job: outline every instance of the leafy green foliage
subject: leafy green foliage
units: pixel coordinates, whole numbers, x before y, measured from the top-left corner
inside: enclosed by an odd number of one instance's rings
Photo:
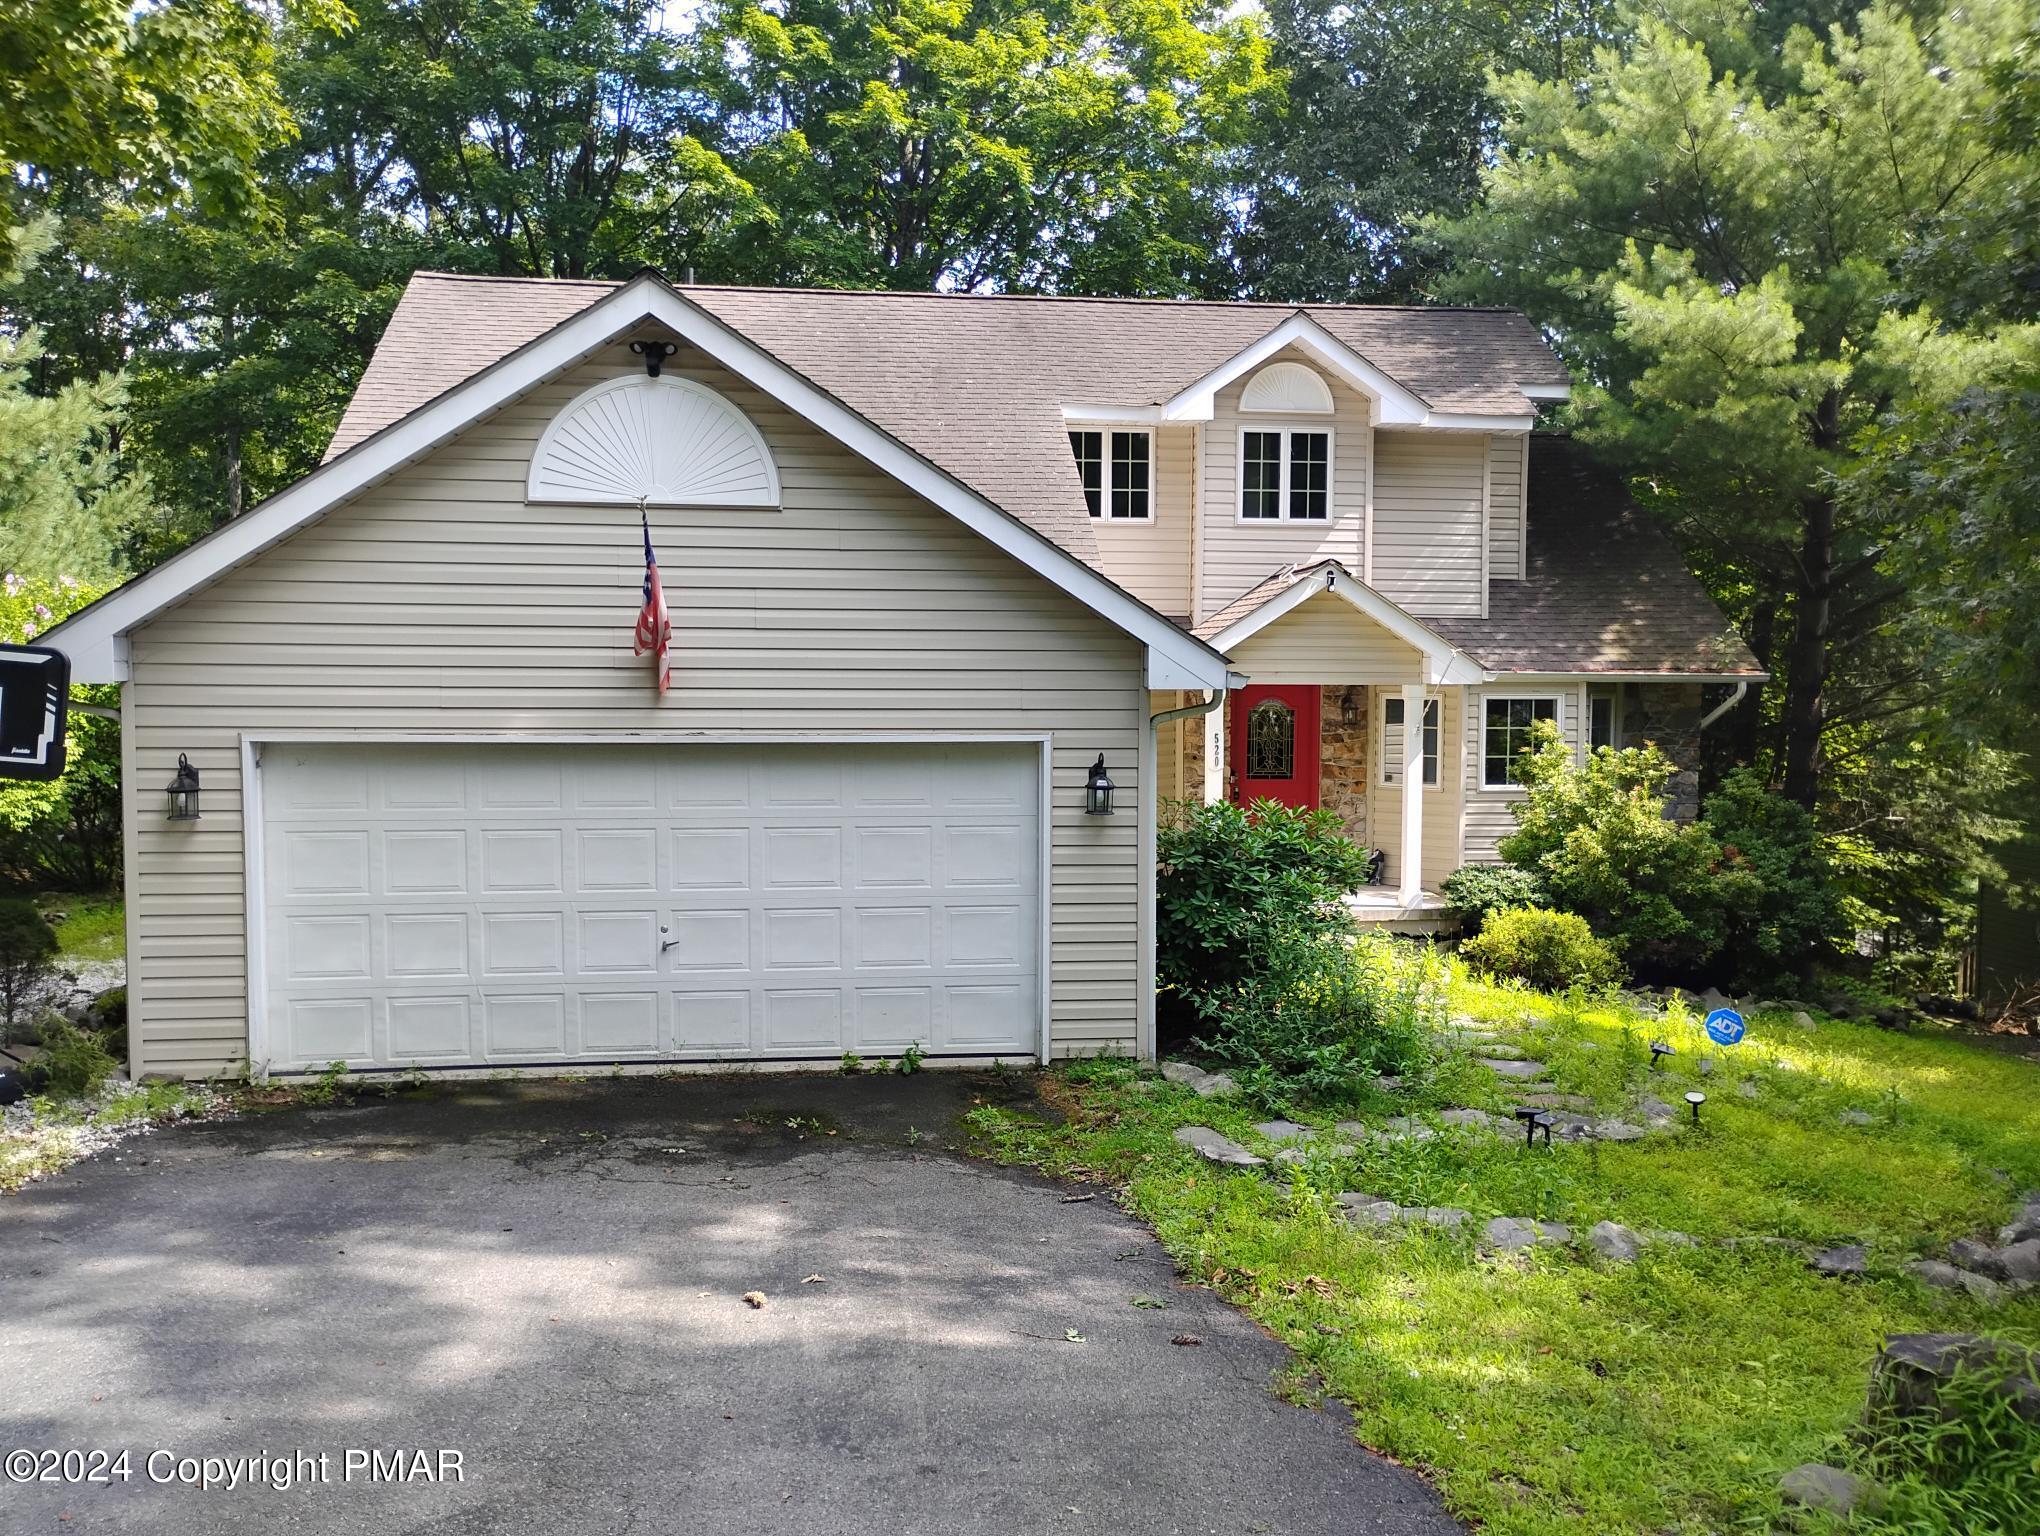
[[[1596,936],[1584,919],[1572,913],[1533,907],[1513,907],[1491,914],[1478,933],[1461,944],[1460,953],[1470,966],[1492,977],[1518,979],[1544,991],[1562,991],[1575,986],[1592,989],[1612,985],[1623,979],[1625,967],[1614,949]]]
[[[1799,805],[1769,791],[1751,770],[1741,770],[1729,775],[1705,802],[1700,821],[1721,849],[1718,871],[1726,889],[1723,910],[1727,949],[1743,979],[1761,982],[1806,973],[1815,962],[1832,957],[1835,938],[1842,924],[1814,819]]]
[[[119,1069],[119,1064],[109,1052],[102,1036],[58,1018],[42,1028],[41,1050],[35,1064],[44,1091],[70,1095],[84,1095],[95,1091],[101,1083]]]
[[[2040,1528],[2040,1421],[2021,1413],[2014,1395],[2002,1386],[2013,1367],[2008,1360],[1999,1370],[1961,1370],[1938,1391],[1934,1412],[1881,1416],[1862,1458],[1863,1469],[1882,1488],[1884,1500],[1851,1528],[1875,1536],[1910,1536],[1919,1532],[1973,1533],[1977,1536],[2012,1536]],[[2040,1357],[2028,1355],[2027,1373],[2040,1380]]]
[[[121,870],[121,842],[118,722],[72,710],[67,719],[67,758],[62,775],[50,781],[0,781],[0,879],[41,889],[104,890],[118,883]],[[29,580],[10,573],[0,576],[0,641],[26,644],[97,595],[94,589],[69,579]],[[117,687],[77,687],[73,691],[74,702],[117,703]]]
[[[33,902],[21,897],[0,898],[0,1022],[9,1038],[20,1021],[21,1010],[35,988],[49,972],[59,949],[55,933]]]
[[[1302,811],[1266,799],[1250,807],[1185,801],[1168,808],[1157,844],[1157,970],[1160,987],[1202,1020],[1211,1020],[1278,966],[1292,978],[1297,974],[1285,957],[1292,951],[1349,936],[1353,925],[1341,899],[1364,881],[1366,855],[1347,839],[1336,817],[1322,810]]]
[[[1452,872],[1442,883],[1441,890],[1454,914],[1462,920],[1468,932],[1477,932],[1493,913],[1510,908],[1546,905],[1547,897],[1534,871],[1508,864],[1470,864]]]
[[[1556,908],[1585,917],[1596,932],[1613,942],[1631,965],[1648,972],[1689,970],[1711,960],[1727,938],[1727,893],[1719,876],[1720,848],[1704,826],[1668,820],[1663,792],[1674,766],[1654,745],[1622,750],[1597,749],[1579,766],[1551,721],[1535,725],[1532,748],[1518,758],[1518,775],[1527,795],[1511,807],[1519,826],[1498,844],[1503,859],[1536,875]]]

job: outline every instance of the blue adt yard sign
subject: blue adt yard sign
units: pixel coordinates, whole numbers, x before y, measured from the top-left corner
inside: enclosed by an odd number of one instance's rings
[[[1723,1008],[1715,1010],[1706,1016],[1703,1026],[1709,1038],[1717,1044],[1724,1046],[1732,1046],[1740,1043],[1745,1033],[1745,1023],[1742,1017],[1732,1009]]]

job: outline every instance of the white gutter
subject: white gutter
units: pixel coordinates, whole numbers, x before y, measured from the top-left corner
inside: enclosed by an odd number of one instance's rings
[[[1698,729],[1703,731],[1710,725],[1733,709],[1746,697],[1749,687],[1748,679],[1736,682],[1733,692],[1722,703],[1702,717]]]

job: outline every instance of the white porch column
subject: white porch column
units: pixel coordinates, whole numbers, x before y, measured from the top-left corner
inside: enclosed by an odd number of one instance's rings
[[[1399,863],[1399,900],[1404,907],[1414,906],[1422,893],[1421,861],[1423,803],[1425,798],[1423,721],[1426,689],[1422,683],[1402,685],[1403,714],[1402,822]]]
[[[1195,722],[1203,732],[1202,779],[1198,789],[1203,804],[1215,804],[1226,799],[1225,771],[1227,747],[1225,738],[1227,719],[1231,710],[1231,699],[1229,694],[1216,709]]]

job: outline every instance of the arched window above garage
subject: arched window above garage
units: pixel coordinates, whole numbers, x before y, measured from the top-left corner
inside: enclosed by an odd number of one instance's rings
[[[685,378],[628,376],[602,382],[578,395],[563,408],[546,429],[533,456],[526,492],[530,501],[701,506],[778,506],[780,483],[768,445],[753,423],[731,402],[707,386]]]

